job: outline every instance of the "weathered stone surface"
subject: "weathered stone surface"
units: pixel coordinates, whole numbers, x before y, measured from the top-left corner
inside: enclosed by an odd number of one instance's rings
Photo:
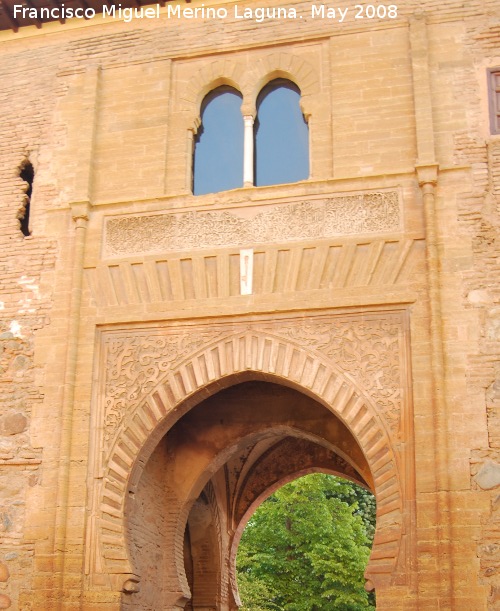
[[[2,562],[0,562],[0,582],[5,582],[8,580],[9,576],[9,572],[8,568],[6,564]]]
[[[487,304],[492,302],[493,300],[488,290],[480,289],[477,290],[471,291],[468,295],[468,299],[471,304]]]
[[[490,601],[495,604],[498,604],[500,601],[500,587],[496,586],[492,588],[492,591]]]
[[[494,381],[488,388],[486,392],[486,398],[488,402],[495,404],[500,403],[500,378]]]
[[[0,609],[6,609],[10,608],[11,604],[11,600],[8,596],[4,594],[0,594]]]
[[[500,486],[500,464],[492,461],[491,460],[487,460],[479,471],[475,478],[475,479],[479,486],[485,490],[489,490]]]
[[[500,341],[500,308],[495,308],[488,311],[488,319],[486,327],[487,340]]]
[[[11,414],[8,414],[0,418],[0,434],[7,435],[15,435],[20,433],[26,430],[27,424],[27,418],[23,414],[19,413],[15,413]]]

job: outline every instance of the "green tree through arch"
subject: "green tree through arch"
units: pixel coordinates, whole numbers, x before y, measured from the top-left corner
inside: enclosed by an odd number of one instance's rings
[[[238,582],[242,604],[241,611],[354,611],[375,609],[373,598],[365,591],[363,575],[370,552],[375,523],[375,503],[373,495],[356,485],[334,476],[317,473],[300,478],[281,488],[260,506],[249,521],[241,539],[237,559]]]

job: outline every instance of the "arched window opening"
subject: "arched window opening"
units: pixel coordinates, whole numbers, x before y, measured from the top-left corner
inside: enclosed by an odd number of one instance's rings
[[[34,169],[32,164],[28,160],[22,165],[19,176],[26,183],[26,187],[24,203],[18,215],[20,223],[20,229],[24,236],[32,235],[29,227],[30,215],[30,206],[33,188],[34,176]]]
[[[237,556],[237,577],[242,611],[269,610],[279,611],[291,608],[305,608],[318,610],[375,609],[375,594],[365,592],[363,575],[367,565],[375,530],[375,498],[369,491],[342,478],[322,473],[315,473],[297,479],[279,489],[259,506],[249,521],[242,535]]]
[[[255,185],[260,186],[295,182],[307,179],[309,175],[309,137],[307,124],[300,108],[300,89],[287,79],[276,79],[263,88],[257,99],[257,118],[255,124]]]
[[[201,108],[201,124],[196,137],[195,144],[193,166],[193,194],[198,195],[228,190],[243,186],[243,119],[241,112],[242,95],[236,90],[228,86],[222,86],[210,92],[204,99]]]

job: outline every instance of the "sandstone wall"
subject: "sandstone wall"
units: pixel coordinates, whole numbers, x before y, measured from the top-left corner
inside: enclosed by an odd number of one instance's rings
[[[399,0],[397,20],[376,21],[348,19],[342,24],[307,18],[296,21],[204,20],[58,24],[0,33],[0,311],[0,608],[49,609],[64,601],[65,608],[116,608],[121,586],[98,572],[99,561],[88,555],[98,514],[95,491],[102,474],[98,456],[106,434],[94,408],[102,391],[102,357],[96,336],[100,328],[212,317],[241,317],[279,311],[318,312],[325,308],[387,308],[405,306],[411,319],[411,363],[414,418],[393,442],[415,445],[415,462],[406,475],[417,520],[409,544],[413,573],[405,593],[408,608],[433,608],[439,596],[444,608],[496,609],[500,599],[498,527],[499,445],[499,354],[500,329],[498,241],[500,182],[500,136],[489,136],[485,69],[500,65],[499,0]],[[248,101],[257,95],[262,77],[273,72],[294,76],[302,89],[304,109],[310,116],[312,172],[308,182],[194,197],[189,194],[190,142],[204,89],[223,77],[239,83]],[[149,216],[157,232],[164,214],[229,213],[248,221],[272,203],[277,211],[306,201],[318,206],[356,192],[371,198],[396,191],[401,213],[398,227],[386,224],[378,233],[364,227],[360,234],[291,236],[255,245],[254,294],[247,299],[239,294],[239,250],[242,245],[223,236],[204,249],[157,247],[145,233],[119,251],[120,236],[136,234],[140,219]],[[446,411],[438,414],[433,405],[431,300],[424,247],[427,232],[416,165],[440,165],[435,196]],[[22,236],[18,219],[26,191],[18,171],[27,158],[35,168],[30,237]],[[428,46],[424,54],[419,27],[409,25],[416,11],[425,11]],[[111,223],[123,219],[132,229],[111,241]],[[311,3],[291,1],[288,5],[308,16]],[[418,74],[428,65],[429,97]],[[343,199],[347,223],[350,203]],[[353,7],[343,0],[335,6]]]

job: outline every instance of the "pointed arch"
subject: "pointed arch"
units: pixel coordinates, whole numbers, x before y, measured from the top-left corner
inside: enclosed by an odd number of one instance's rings
[[[309,62],[298,56],[283,51],[279,53],[270,53],[257,62],[247,74],[242,84],[245,95],[245,102],[248,106],[248,112],[255,113],[258,95],[267,84],[276,79],[286,79],[295,84],[301,92],[301,105],[303,113],[307,119],[311,111],[310,104],[311,98],[320,93],[319,73]]]
[[[243,63],[220,59],[206,64],[191,77],[183,93],[183,99],[185,108],[193,114],[193,118],[199,109],[203,98],[212,90],[222,85],[226,85],[234,88],[244,94],[244,91],[241,85],[246,68]]]
[[[290,340],[249,329],[243,332],[222,337],[192,354],[167,374],[139,405],[128,414],[114,440],[105,469],[99,506],[101,512],[96,534],[99,540],[103,571],[129,583],[137,579],[127,553],[124,525],[124,509],[126,496],[133,493],[147,460],[162,437],[180,417],[205,398],[241,380],[267,380],[297,389],[326,407],[348,427],[362,450],[370,469],[377,501],[377,531],[366,575],[376,587],[389,584],[396,567],[401,546],[403,526],[403,502],[397,458],[392,447],[389,434],[371,399],[325,356]],[[183,573],[182,550],[179,555],[179,573]],[[181,532],[180,551],[184,544]]]

